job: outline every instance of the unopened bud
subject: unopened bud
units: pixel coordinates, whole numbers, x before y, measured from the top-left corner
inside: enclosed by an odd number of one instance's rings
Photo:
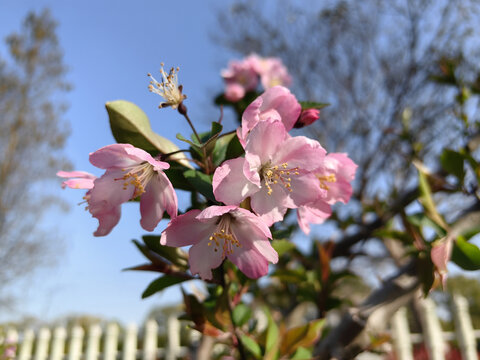
[[[294,126],[296,128],[301,128],[305,126],[310,125],[314,122],[319,119],[320,110],[318,109],[313,108],[311,109],[307,109],[302,111],[297,121]]]

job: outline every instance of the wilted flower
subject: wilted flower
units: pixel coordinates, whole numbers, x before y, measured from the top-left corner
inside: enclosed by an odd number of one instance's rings
[[[150,74],[147,75],[151,78],[150,86],[148,87],[150,91],[159,95],[167,101],[160,103],[159,107],[161,108],[171,106],[174,110],[181,104],[186,97],[186,95],[182,94],[182,85],[178,85],[177,75],[179,68],[171,68],[168,74],[163,69],[164,64],[162,62],[160,72],[162,76],[162,80],[163,81],[159,82]]]
[[[274,263],[278,262],[278,255],[269,242],[272,236],[268,227],[260,218],[247,210],[234,206],[211,206],[203,210],[192,210],[172,220],[162,234],[160,241],[162,245],[177,247],[193,245],[189,251],[189,257],[190,269],[193,274],[199,274],[202,279],[212,279],[212,274],[211,270],[218,267],[226,257],[230,260],[246,275],[251,278],[257,278],[267,274],[268,270],[268,262]]]

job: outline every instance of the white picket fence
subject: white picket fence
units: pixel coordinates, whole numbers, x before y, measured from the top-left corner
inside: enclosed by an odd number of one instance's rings
[[[447,342],[456,340],[463,360],[478,360],[476,343],[480,336],[480,330],[474,330],[472,324],[469,312],[467,300],[463,297],[458,295],[453,298],[453,306],[452,313],[454,318],[455,328],[455,332],[442,332],[440,322],[436,312],[436,308],[434,302],[430,299],[423,299],[420,304],[422,308],[420,312],[420,320],[425,334],[410,334],[407,318],[407,312],[405,308],[400,309],[394,316],[391,322],[393,346],[398,360],[414,360],[413,353],[413,344],[424,342],[428,353],[431,360],[445,360],[445,355],[447,348]]]
[[[173,360],[188,354],[189,348],[180,346],[180,323],[174,315],[167,318],[167,345],[165,349],[158,347],[159,326],[155,320],[150,320],[145,323],[142,329],[138,330],[137,326],[133,325],[128,326],[122,334],[116,323],[108,324],[104,330],[97,324],[90,326],[86,334],[82,327],[74,326],[68,335],[66,328],[62,326],[56,327],[52,332],[49,328],[43,327],[36,332],[30,329],[20,332],[11,328],[7,330],[6,337],[10,342],[18,343],[17,360],[145,360],[151,360],[160,359]]]
[[[181,324],[174,314],[168,317],[166,326],[167,344],[166,349],[158,348],[159,326],[155,320],[148,320],[140,331],[134,325],[128,326],[122,334],[116,324],[109,324],[103,329],[98,325],[92,325],[85,334],[83,328],[75,325],[68,334],[64,327],[58,327],[52,330],[45,328],[41,328],[36,332],[28,329],[20,333],[13,329],[8,329],[6,338],[19,344],[17,351],[17,360],[153,360],[160,359],[173,360],[188,354],[191,349],[180,345],[180,332]],[[413,345],[424,341],[431,360],[445,360],[446,342],[456,339],[461,353],[463,360],[478,360],[476,346],[476,339],[480,337],[480,330],[473,330],[466,299],[457,295],[454,299],[453,312],[456,329],[454,333],[442,332],[439,319],[436,314],[435,305],[430,299],[422,300],[421,322],[425,334],[411,334],[408,325],[406,308],[400,309],[391,320],[391,328],[392,348],[398,360],[414,360]],[[191,331],[193,343],[198,341],[198,332]],[[361,358],[369,359],[368,355]],[[372,359],[377,357],[372,355]]]

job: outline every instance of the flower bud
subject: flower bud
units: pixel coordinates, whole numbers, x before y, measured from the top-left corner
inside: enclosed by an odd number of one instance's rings
[[[311,109],[307,109],[302,111],[297,121],[294,126],[296,128],[301,128],[305,126],[310,125],[314,122],[319,119],[320,110],[318,109],[313,108]]]

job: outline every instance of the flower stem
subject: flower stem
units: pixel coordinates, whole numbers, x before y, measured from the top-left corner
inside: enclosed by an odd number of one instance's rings
[[[246,354],[245,349],[238,331],[233,319],[233,311],[231,302],[229,294],[228,295],[229,284],[226,284],[225,280],[224,265],[223,263],[221,267],[222,273],[222,280],[221,278],[223,290],[227,292],[227,304],[231,322],[233,330],[233,334],[237,341],[236,342],[237,347],[240,357],[241,360],[247,360],[248,358]]]
[[[201,144],[202,143],[200,138],[189,117],[187,113],[187,108],[182,102],[178,107],[178,112],[185,117],[193,132],[199,144]]]

